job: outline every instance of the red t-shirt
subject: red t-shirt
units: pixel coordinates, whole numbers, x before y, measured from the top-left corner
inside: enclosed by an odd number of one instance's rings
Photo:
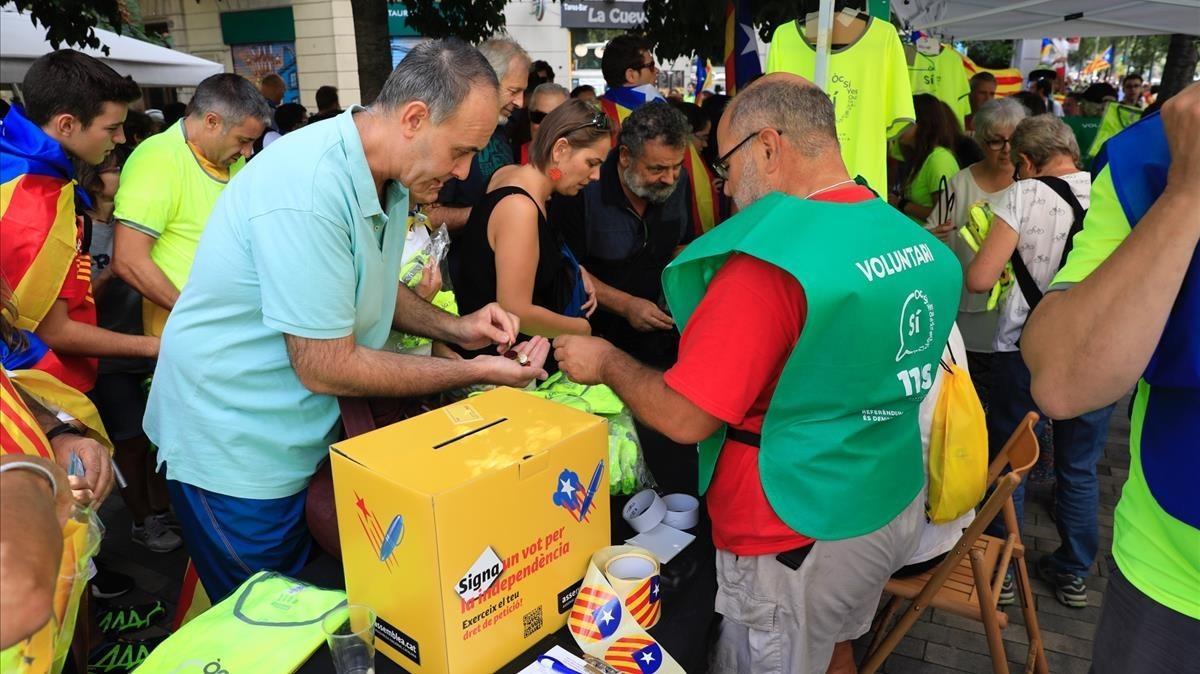
[[[677,363],[665,375],[666,384],[686,399],[734,428],[760,434],[767,409],[783,368],[799,338],[808,312],[804,289],[790,273],[749,255],[733,254],[714,277],[682,334]],[[755,556],[782,552],[810,544],[814,540],[793,530],[778,517],[766,498],[759,475],[758,449],[729,439],[722,448],[706,495],[715,547],[740,555]],[[847,203],[867,200],[874,196],[868,189],[855,185],[817,195],[818,200]]]
[[[90,258],[86,251],[77,251],[76,257],[69,268],[57,298],[66,301],[68,314],[71,320],[92,325],[97,325],[96,307],[92,291]],[[65,383],[85,393],[91,390],[95,383],[98,370],[98,359],[79,356],[57,354],[58,359],[66,369]],[[82,245],[83,225],[80,221],[77,239],[77,249]]]

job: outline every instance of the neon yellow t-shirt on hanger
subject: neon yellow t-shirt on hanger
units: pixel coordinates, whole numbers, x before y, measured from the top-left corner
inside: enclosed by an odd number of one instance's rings
[[[948,45],[941,45],[941,50],[935,57],[917,51],[914,56],[914,63],[909,66],[912,94],[929,93],[946,103],[954,112],[960,124],[960,130],[965,127],[965,118],[971,113],[969,101],[970,86],[961,55]]]
[[[835,105],[836,123],[843,158],[851,175],[860,174],[877,193],[887,193],[887,141],[915,119],[906,57],[895,28],[888,22],[871,18],[860,38],[851,44],[832,50],[830,61],[830,79],[827,90]],[[767,60],[767,72],[789,72],[812,80],[815,74],[816,50],[804,40],[799,22],[791,21],[778,27],[773,36]]]

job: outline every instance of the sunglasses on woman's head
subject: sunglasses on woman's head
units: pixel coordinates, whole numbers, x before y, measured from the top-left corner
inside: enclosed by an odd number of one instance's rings
[[[595,128],[601,131],[610,131],[610,125],[608,117],[602,112],[596,112],[589,122],[572,128],[557,136],[560,138],[567,136],[577,131],[588,128]]]

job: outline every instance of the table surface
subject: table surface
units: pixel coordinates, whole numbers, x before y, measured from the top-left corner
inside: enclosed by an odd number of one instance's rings
[[[662,567],[663,609],[659,623],[648,631],[659,643],[687,671],[705,671],[707,667],[708,645],[715,632],[717,620],[713,607],[716,589],[714,558],[709,521],[702,508],[701,522],[692,532],[697,539],[670,562]],[[298,579],[321,587],[344,589],[344,579],[340,561],[322,552],[298,574]],[[498,671],[498,674],[514,674],[534,662],[537,657],[556,644],[575,654],[581,653],[569,631],[565,627],[543,639]],[[327,647],[323,644],[299,670],[299,674],[334,674],[333,664]],[[621,544],[635,533],[622,518],[616,517],[612,523],[612,540]],[[399,674],[407,671],[382,654],[377,654],[375,674]],[[611,512],[620,513],[628,497],[613,497]]]

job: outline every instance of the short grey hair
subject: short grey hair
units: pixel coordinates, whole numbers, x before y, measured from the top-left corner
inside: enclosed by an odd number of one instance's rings
[[[837,150],[839,146],[835,122],[834,104],[827,94],[817,87],[786,80],[762,80],[741,92],[734,98],[730,115],[730,128],[738,137],[767,128],[778,129],[789,143],[806,157],[816,157],[831,149]]]
[[[1007,98],[991,100],[977,109],[972,119],[974,129],[973,138],[981,144],[989,138],[993,137],[998,129],[1014,129],[1028,114],[1027,109],[1016,100]]]
[[[499,82],[495,72],[479,50],[455,38],[422,41],[414,46],[387,79],[373,106],[386,111],[393,110],[411,102],[420,101],[428,106],[433,123],[439,124],[452,115],[475,87],[489,87],[494,93],[499,91]]]
[[[645,104],[635,109],[622,123],[617,143],[619,147],[626,148],[634,158],[640,157],[646,143],[652,140],[656,140],[670,147],[677,148],[685,147],[692,127],[684,114],[669,103],[660,100]]]
[[[1078,167],[1080,160],[1080,150],[1072,129],[1053,114],[1043,114],[1023,119],[1014,130],[1011,142],[1011,157],[1014,165],[1019,165],[1020,155],[1026,155],[1036,168],[1041,168],[1057,155],[1069,155]]]
[[[565,100],[570,98],[569,92],[564,86],[551,82],[547,82],[539,85],[532,91],[529,97],[529,105],[531,108],[539,96],[546,96],[556,94],[562,96]]]
[[[200,119],[209,112],[219,115],[222,119],[224,129],[240,124],[247,118],[256,119],[266,126],[272,126],[273,114],[267,101],[255,85],[240,75],[225,73],[210,76],[202,81],[197,87],[188,105],[187,116]]]
[[[508,73],[514,61],[518,60],[522,62],[524,70],[528,70],[532,64],[532,60],[526,51],[514,40],[504,37],[495,37],[480,43],[478,49],[491,66],[495,73],[498,80],[502,80]]]

